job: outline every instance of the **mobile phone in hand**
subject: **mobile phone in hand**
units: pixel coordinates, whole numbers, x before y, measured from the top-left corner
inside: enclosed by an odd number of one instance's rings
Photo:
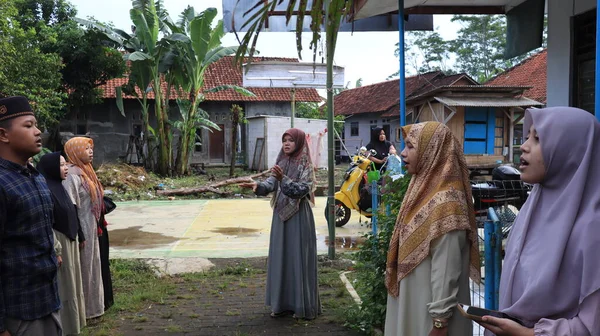
[[[509,319],[521,325],[524,325],[523,322],[504,313],[499,311],[485,309],[483,308],[465,305],[463,304],[458,304],[457,308],[462,315],[467,318],[473,320],[477,322],[483,322],[483,316],[493,316],[493,317]]]

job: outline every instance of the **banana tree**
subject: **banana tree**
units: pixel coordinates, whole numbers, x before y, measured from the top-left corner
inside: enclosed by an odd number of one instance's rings
[[[171,31],[187,35],[188,39],[174,40],[171,52],[178,55],[179,66],[171,68],[176,83],[185,92],[189,103],[179,100],[178,104],[181,115],[181,122],[173,123],[180,131],[177,156],[175,163],[175,172],[180,175],[187,174],[190,156],[195,142],[197,128],[220,129],[217,125],[209,120],[209,114],[198,106],[205,100],[206,93],[232,89],[244,95],[253,96],[251,92],[241,87],[233,85],[223,85],[212,88],[204,88],[205,73],[209,66],[226,56],[235,54],[237,47],[225,47],[221,45],[221,40],[225,34],[222,21],[219,21],[213,29],[212,24],[218,12],[215,8],[209,8],[197,15],[192,7],[188,7],[183,12],[177,25],[171,25]]]
[[[115,29],[84,20],[78,18],[79,22],[99,29],[104,32],[107,37],[120,44],[127,52],[125,59],[130,62],[129,82],[125,93],[134,94],[136,86],[141,93],[140,101],[145,125],[157,138],[158,157],[157,164],[157,172],[162,175],[171,175],[171,141],[170,124],[168,112],[168,95],[165,102],[165,94],[161,84],[165,74],[171,69],[164,64],[172,64],[172,57],[169,53],[173,41],[187,41],[187,36],[169,30],[174,25],[164,7],[162,0],[133,0],[130,12],[130,17],[133,23],[133,33],[129,34],[119,29]],[[154,95],[154,108],[157,124],[156,131],[150,127],[148,121],[148,113],[149,109],[148,96],[152,91]],[[117,105],[123,114],[122,96],[121,89],[117,89]]]

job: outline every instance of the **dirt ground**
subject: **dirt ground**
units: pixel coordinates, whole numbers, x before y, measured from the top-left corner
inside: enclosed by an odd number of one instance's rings
[[[137,276],[129,275],[128,271],[116,270],[115,295],[118,301],[112,311],[90,325],[84,334],[91,335],[162,335],[166,334],[179,335],[272,335],[360,335],[343,326],[345,309],[354,303],[339,278],[339,273],[345,266],[331,265],[320,267],[319,274],[320,294],[323,310],[323,314],[313,321],[296,320],[289,316],[277,318],[270,317],[270,309],[265,306],[266,258],[246,258],[242,259],[210,259],[216,265],[210,272],[187,274],[173,277],[157,279],[154,283],[150,282],[140,286],[148,286],[148,297],[142,300],[142,304],[134,305],[119,302],[121,300],[127,301],[140,295],[134,291]],[[156,290],[166,294],[157,296],[149,293]]]

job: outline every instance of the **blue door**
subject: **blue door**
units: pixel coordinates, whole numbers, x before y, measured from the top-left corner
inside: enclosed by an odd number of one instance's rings
[[[486,154],[493,155],[494,151],[495,112],[493,108],[483,107],[466,107],[465,112],[464,150],[464,154]]]

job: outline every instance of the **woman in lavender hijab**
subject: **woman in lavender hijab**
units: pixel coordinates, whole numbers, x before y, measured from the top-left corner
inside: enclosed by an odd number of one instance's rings
[[[524,128],[529,134],[526,142],[522,145],[521,168],[523,181],[535,184],[530,196],[519,214],[508,240],[500,287],[500,310],[524,322],[525,327],[509,320],[485,316],[482,325],[487,329],[486,335],[557,335],[600,336],[600,258],[598,252],[600,244],[600,137],[600,123],[588,112],[576,108],[557,107],[526,110]]]

